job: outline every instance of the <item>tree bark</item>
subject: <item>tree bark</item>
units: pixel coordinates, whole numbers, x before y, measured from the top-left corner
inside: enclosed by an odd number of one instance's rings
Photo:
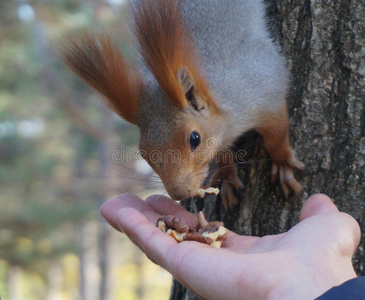
[[[353,260],[358,275],[365,275],[364,236],[365,222],[365,112],[364,108],[365,66],[365,5],[363,0],[341,1],[321,0],[273,0],[268,3],[269,22],[271,31],[287,60],[292,76],[292,85],[288,97],[288,105],[291,125],[290,138],[297,155],[306,165],[305,172],[296,171],[296,178],[304,187],[303,200],[315,193],[325,193],[333,199],[340,210],[351,215],[359,222],[362,232],[362,239]],[[270,182],[271,161],[263,146],[262,140],[256,133],[247,133],[237,142],[237,149],[246,149],[245,163],[239,163],[239,174],[246,187],[245,193],[241,194],[239,207],[232,212],[225,212],[220,199],[188,200],[184,205],[192,212],[203,210],[209,220],[223,220],[228,228],[240,234],[261,236],[280,233],[288,230],[298,222],[298,214],[303,202],[295,198],[285,199],[279,184]],[[199,299],[175,280],[171,293],[171,299]]]

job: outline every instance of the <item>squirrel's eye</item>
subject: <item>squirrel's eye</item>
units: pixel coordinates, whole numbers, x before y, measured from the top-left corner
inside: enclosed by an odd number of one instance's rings
[[[199,133],[197,131],[193,131],[190,136],[190,140],[191,150],[194,151],[199,145],[201,140],[200,137]]]

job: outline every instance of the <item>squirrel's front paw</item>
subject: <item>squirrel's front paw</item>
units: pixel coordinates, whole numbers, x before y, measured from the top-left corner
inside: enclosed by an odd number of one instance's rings
[[[210,180],[210,186],[218,186],[221,181],[222,183],[220,190],[220,193],[224,206],[226,210],[231,210],[238,204],[238,200],[234,190],[238,190],[244,188],[244,185],[238,177],[237,172],[237,168],[235,164],[230,165],[226,165],[222,167],[217,169],[215,173],[212,176]]]
[[[290,196],[291,192],[294,192],[297,196],[302,192],[302,187],[295,178],[293,172],[293,168],[302,169],[304,168],[304,164],[296,158],[292,150],[291,150],[288,158],[284,160],[280,161],[274,161],[272,166],[272,170],[271,174],[272,178],[272,182],[275,182],[279,177],[282,188],[284,193],[287,198]]]

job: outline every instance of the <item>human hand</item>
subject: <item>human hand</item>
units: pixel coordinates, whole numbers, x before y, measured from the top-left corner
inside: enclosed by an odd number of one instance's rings
[[[196,215],[188,212],[180,205],[167,197],[158,195],[152,196],[144,201],[131,194],[124,194],[105,202],[101,208],[101,213],[114,228],[124,232],[150,259],[170,272],[177,280],[203,298],[212,299],[314,299],[332,287],[356,277],[351,261],[360,239],[360,230],[356,221],[349,215],[339,212],[329,197],[320,194],[312,196],[304,203],[300,216],[300,222],[286,233],[261,237],[241,236],[229,231],[228,237],[222,248],[218,249],[193,241],[178,243],[172,238],[155,227],[156,220],[162,215],[176,215],[184,218],[191,227],[195,225]]]

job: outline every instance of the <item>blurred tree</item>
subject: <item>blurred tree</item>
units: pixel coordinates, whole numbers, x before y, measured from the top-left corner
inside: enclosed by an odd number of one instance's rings
[[[128,150],[135,149],[138,139],[137,130],[106,109],[94,92],[64,67],[57,50],[61,38],[77,31],[86,29],[92,31],[104,30],[110,31],[129,58],[131,49],[125,41],[130,36],[126,23],[120,20],[126,17],[120,4],[124,1],[98,0],[77,1],[65,0],[26,0],[22,1],[0,1],[0,185],[1,191],[0,200],[0,293],[2,297],[12,299],[52,299],[61,293],[65,299],[113,299],[110,279],[116,267],[115,261],[123,261],[120,251],[110,248],[110,230],[101,219],[98,212],[101,202],[112,195],[125,191],[135,192],[144,190],[147,184],[154,189],[156,181],[135,174],[133,162],[126,161],[124,156]],[[130,245],[123,245],[123,255],[128,255],[133,259],[141,254],[131,255]],[[113,149],[117,150],[117,156],[112,156]],[[121,284],[113,283],[114,290]],[[141,269],[145,262],[137,264]],[[133,295],[135,287],[129,287]],[[125,282],[126,277],[117,279]],[[143,294],[148,297],[147,291]]]
[[[51,4],[47,1],[37,1],[34,6],[24,3],[1,1],[0,6],[0,179],[1,194],[0,202],[2,206],[0,228],[0,257],[9,265],[10,287],[16,287],[19,279],[19,269],[41,274],[46,283],[49,274],[48,268],[54,266],[52,262],[62,254],[77,250],[78,240],[69,224],[79,222],[84,219],[95,219],[101,202],[106,196],[101,194],[108,188],[83,189],[81,195],[77,183],[73,184],[73,177],[81,172],[76,168],[84,168],[83,173],[85,178],[93,178],[96,183],[106,172],[102,166],[99,171],[85,168],[85,162],[91,159],[98,160],[102,156],[105,163],[108,152],[101,151],[102,135],[97,124],[101,124],[103,117],[95,107],[95,101],[85,104],[82,113],[72,99],[75,95],[81,99],[90,98],[91,92],[78,82],[67,80],[63,81],[64,73],[60,66],[60,61],[50,46],[53,41],[49,38],[56,32],[55,24],[61,15],[74,13],[83,14],[79,11],[81,4],[70,1],[56,1]],[[91,25],[92,7],[86,8],[84,15],[85,25]],[[64,115],[75,121],[72,125]],[[81,130],[75,130],[75,123]],[[76,142],[79,147],[72,147]],[[108,278],[104,273],[101,278]],[[67,88],[65,82],[71,83]],[[106,120],[112,120],[109,115]]]

